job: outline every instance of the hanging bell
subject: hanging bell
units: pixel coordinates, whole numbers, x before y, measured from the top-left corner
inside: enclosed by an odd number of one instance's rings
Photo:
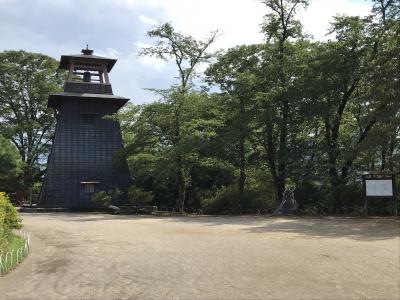
[[[89,71],[85,71],[87,72],[84,72],[83,77],[83,82],[91,82],[91,73]]]

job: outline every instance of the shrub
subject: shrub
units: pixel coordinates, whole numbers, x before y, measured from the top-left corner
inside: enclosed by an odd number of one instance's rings
[[[0,253],[7,250],[12,228],[13,229],[17,229],[22,227],[21,220],[16,209],[13,206],[8,198],[4,192],[0,192]]]
[[[37,194],[39,194],[41,190],[42,184],[41,182],[34,182],[33,186],[32,187],[32,193]]]
[[[237,214],[241,211],[239,210],[238,191],[238,185],[236,183],[231,185],[222,187],[213,191],[203,192],[201,202],[202,208],[206,213],[213,214]],[[275,195],[273,189],[268,185],[249,178],[246,183],[243,200],[242,213],[248,213],[252,211],[269,208],[273,208],[275,204]]]
[[[108,191],[99,191],[93,194],[91,198],[91,201],[94,206],[102,207],[106,207],[110,205],[110,204],[114,204],[118,205],[121,201],[126,200],[126,195],[119,188],[115,188]]]
[[[217,189],[213,195],[203,198],[201,202],[202,203],[202,207],[206,212],[211,214],[222,213],[239,213],[238,192],[237,185],[231,185],[229,186],[224,186],[219,189]]]
[[[108,194],[111,198],[111,203],[118,203],[124,198],[124,194],[119,188],[115,188],[115,189],[110,190],[109,189]]]
[[[257,171],[257,173],[251,172],[249,177],[246,181],[244,197],[243,210],[253,210],[271,208],[275,208],[275,191],[271,184],[267,183],[269,179],[265,178],[262,172]]]
[[[5,193],[1,192],[0,193],[0,213],[2,216],[0,219],[0,223],[2,226],[4,225],[11,229],[17,229],[21,228],[21,220],[16,209],[15,208],[11,203],[9,199]]]
[[[336,187],[332,188],[333,203],[334,207],[343,207],[358,206],[362,206],[363,204],[363,193],[362,186],[358,184],[349,184],[347,185],[340,185]]]
[[[331,202],[330,192],[327,185],[317,184],[311,182],[307,182],[296,188],[294,194],[296,202],[297,200],[298,208],[301,210],[315,209],[315,207],[331,207]]]
[[[327,184],[325,185],[318,185],[310,183],[306,183],[299,187],[295,191],[295,197],[300,209],[305,210],[309,208],[331,208],[352,207],[363,206],[363,194],[362,187],[357,184],[344,184],[333,187]]]
[[[94,193],[91,198],[92,203],[96,206],[108,206],[110,205],[112,200],[112,196],[108,193],[105,191],[100,191],[95,193]]]
[[[131,204],[138,205],[144,205],[149,203],[153,201],[153,195],[151,192],[145,191],[137,187],[133,186],[131,186],[128,191],[128,199]]]

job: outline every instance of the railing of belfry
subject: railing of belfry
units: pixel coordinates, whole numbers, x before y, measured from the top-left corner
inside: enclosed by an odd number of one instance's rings
[[[9,272],[12,269],[22,262],[25,257],[29,254],[30,248],[30,235],[24,231],[20,230],[15,232],[17,235],[21,236],[24,240],[24,244],[20,247],[18,249],[14,249],[1,255],[0,256],[0,276],[2,276]]]

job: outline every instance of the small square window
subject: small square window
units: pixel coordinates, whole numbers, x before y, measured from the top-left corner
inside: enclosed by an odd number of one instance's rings
[[[84,185],[83,183],[84,192],[87,193],[94,193],[95,189],[94,183],[85,183]]]

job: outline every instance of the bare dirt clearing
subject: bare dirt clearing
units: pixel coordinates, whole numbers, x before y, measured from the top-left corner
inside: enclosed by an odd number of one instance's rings
[[[160,299],[357,299],[361,298],[382,299],[400,299],[400,258],[399,220],[388,218],[355,219],[349,218],[281,218],[247,217],[153,217],[55,213],[32,214],[24,213],[22,217],[25,228],[31,235],[32,251],[29,257],[15,270],[0,280],[1,299]]]

